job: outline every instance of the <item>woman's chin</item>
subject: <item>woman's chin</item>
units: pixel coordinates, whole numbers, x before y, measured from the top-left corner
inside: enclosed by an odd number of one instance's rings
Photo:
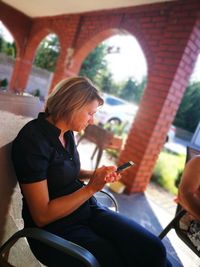
[[[74,130],[74,131],[79,132],[84,131],[87,126],[83,126],[81,127],[80,127]]]
[[[81,130],[82,131],[86,129],[88,125],[86,125],[82,127]]]

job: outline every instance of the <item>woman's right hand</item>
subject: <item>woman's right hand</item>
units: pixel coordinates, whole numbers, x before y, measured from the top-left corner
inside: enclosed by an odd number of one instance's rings
[[[116,172],[116,167],[114,166],[103,166],[97,169],[96,169],[93,175],[90,179],[88,185],[94,192],[94,193],[101,190],[105,185],[107,183],[111,183],[117,181],[121,178],[121,175]]]

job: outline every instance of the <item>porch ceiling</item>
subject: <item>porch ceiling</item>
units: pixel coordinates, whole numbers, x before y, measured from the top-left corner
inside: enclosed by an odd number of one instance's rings
[[[119,0],[73,0],[75,1],[69,0],[29,0],[31,1],[23,0],[1,0],[5,3],[20,11],[30,17],[35,17],[52,16],[64,14],[68,14],[85,12],[89,11],[102,10],[117,8],[124,7],[135,6],[139,5],[156,3],[160,2],[175,1],[177,0]]]

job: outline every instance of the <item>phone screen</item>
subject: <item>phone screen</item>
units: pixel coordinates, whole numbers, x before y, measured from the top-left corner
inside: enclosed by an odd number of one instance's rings
[[[117,168],[116,172],[119,172],[124,170],[130,167],[135,165],[136,164],[132,161],[129,161],[125,163],[126,164],[121,165]]]

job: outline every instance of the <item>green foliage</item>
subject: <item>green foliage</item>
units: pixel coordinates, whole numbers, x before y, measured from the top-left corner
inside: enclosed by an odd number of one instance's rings
[[[0,52],[3,52],[3,49],[4,41],[1,35],[0,36]]]
[[[85,76],[91,79],[102,91],[122,98],[129,101],[131,98],[133,102],[139,103],[145,87],[146,83],[146,78],[144,78],[142,82],[138,84],[138,83],[131,78],[124,82],[120,82],[116,83],[113,79],[113,75],[108,68],[107,62],[105,58],[108,52],[108,45],[102,43],[96,47],[88,56],[83,63],[81,67],[80,74],[81,76]]]
[[[176,179],[175,180],[175,185],[178,189],[180,183],[183,172],[183,170],[180,170],[177,175]]]
[[[4,54],[5,53],[9,56],[14,57],[12,58],[16,58],[16,47],[14,42],[12,43],[6,42],[4,50]]]
[[[160,154],[155,167],[154,172],[153,170],[152,180],[167,190],[175,194],[177,194],[177,188],[176,186],[177,180],[184,167],[185,161],[185,155],[180,155],[174,154],[164,151],[163,150]]]
[[[98,84],[98,80],[100,73],[107,71],[107,64],[105,58],[107,52],[107,48],[108,46],[104,44],[100,44],[92,51],[84,61],[82,65],[80,70],[80,74],[81,76],[85,76],[87,77]]]
[[[107,74],[102,76],[101,81],[101,88],[103,92],[110,94],[114,94],[116,92],[112,89],[114,89],[112,77],[112,74],[111,73],[107,73]]]
[[[126,135],[127,135],[126,132],[126,128],[128,124],[128,122],[126,121],[121,123],[114,122],[116,123],[109,122],[105,124],[104,124],[103,128],[111,132],[115,135],[120,137]]]
[[[14,42],[12,43],[6,41],[6,39],[5,41],[2,33],[0,30],[0,52],[5,54],[9,56],[13,56],[11,57],[16,58],[16,46]]]
[[[106,149],[106,152],[109,158],[113,160],[114,160],[115,163],[117,163],[117,159],[119,158],[119,151],[118,151],[114,149]]]
[[[8,80],[6,78],[2,80],[0,80],[0,87],[2,90],[6,90],[6,88],[8,84]]]
[[[121,89],[120,94],[119,96],[125,100],[129,101],[132,100],[131,102],[139,103],[144,91],[146,84],[146,78],[143,79],[141,83],[137,83],[133,78],[129,78],[123,85]]]
[[[4,40],[2,31],[0,29],[0,52],[5,53],[6,41]]]
[[[134,93],[134,99],[135,103],[140,103],[140,101],[142,97],[146,86],[147,80],[147,79],[148,78],[144,77],[141,82],[142,83],[138,83],[136,89]]]
[[[125,83],[123,87],[123,90],[121,90],[120,95],[120,97],[128,101],[130,101],[130,99],[134,99],[134,95],[136,90],[137,90],[137,83],[133,80],[131,79],[133,78],[129,78]]]
[[[40,97],[41,95],[41,94],[39,89],[35,89],[35,92],[34,90],[33,94],[35,97]]]
[[[37,50],[36,55],[34,62],[34,66],[35,64],[36,66],[47,70],[53,72],[55,69],[56,63],[60,50],[60,45],[58,37],[54,34],[50,34],[45,38],[43,40],[40,44]]]
[[[194,132],[200,120],[200,82],[194,82],[187,87],[186,91],[179,108],[174,121],[174,125],[189,131]]]

